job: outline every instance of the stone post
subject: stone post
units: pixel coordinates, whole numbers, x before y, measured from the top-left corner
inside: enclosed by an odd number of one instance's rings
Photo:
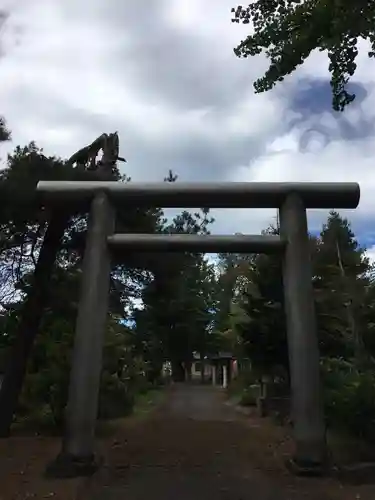
[[[225,390],[228,386],[228,368],[226,362],[223,366],[223,383],[222,385]]]
[[[216,386],[217,381],[216,380],[217,376],[216,378],[216,366],[214,363],[212,366],[212,385],[215,386]]]
[[[71,477],[90,474],[96,469],[97,465],[94,452],[95,430],[98,408],[98,401],[101,373],[103,341],[106,323],[108,304],[110,265],[110,256],[107,243],[107,236],[114,231],[114,214],[106,194],[102,192],[96,195],[91,205],[83,264],[80,299],[78,312],[70,378],[69,393],[65,419],[65,432],[63,438],[62,451],[55,461],[47,468],[47,475],[62,477]]]
[[[311,250],[308,233],[306,211],[305,207],[300,197],[293,193],[288,196],[280,209],[280,228],[281,236],[287,240],[283,266],[284,293],[288,340],[289,359],[291,378],[291,390],[292,416],[294,428],[295,453],[293,465],[302,469],[308,474],[309,470],[318,472],[324,463],[326,456],[325,426],[321,392],[318,343],[316,317],[312,281]]]

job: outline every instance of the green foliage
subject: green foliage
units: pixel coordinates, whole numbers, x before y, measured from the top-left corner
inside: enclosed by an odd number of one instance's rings
[[[234,327],[241,338],[241,342],[245,355],[251,359],[253,369],[260,374],[267,374],[273,371],[277,366],[281,366],[288,371],[288,357],[284,308],[283,290],[281,264],[281,259],[276,256],[259,255],[254,258],[247,272],[248,283],[238,303],[244,314],[242,318],[237,315],[237,322]],[[274,234],[277,230],[271,226],[266,232]]]
[[[359,246],[348,221],[335,212],[331,212],[318,237],[311,237],[311,254],[320,351],[321,355],[325,406],[328,425],[362,438],[374,439],[375,397],[375,365],[372,358],[375,344],[375,290],[372,269],[363,249]],[[284,313],[282,281],[280,260],[274,256],[255,256],[241,271],[244,285],[237,297],[233,292],[235,287],[232,281],[231,315],[228,322],[232,339],[238,339],[237,346],[244,357],[250,358],[252,368],[250,372],[244,371],[239,380],[245,403],[253,400],[251,386],[254,382],[253,377],[259,378],[263,375],[275,376],[285,382],[288,371],[288,361],[287,342]],[[248,372],[250,377],[246,382],[241,379]],[[267,231],[275,233],[277,229],[271,227]]]
[[[99,418],[106,419],[118,418],[131,414],[134,406],[135,398],[134,388],[130,388],[126,382],[117,376],[106,373],[102,377],[102,386],[99,401],[99,410],[98,414]]]
[[[358,244],[347,220],[340,217],[338,213],[332,211],[317,240],[313,257],[314,271],[314,284],[320,336],[320,345],[321,353],[326,356],[349,357],[355,355],[359,364],[366,357],[363,342],[363,336],[366,329],[363,312],[367,302],[370,266],[362,248]]]
[[[107,329],[103,354],[103,367],[99,405],[99,418],[116,418],[130,414],[134,406],[135,398],[138,393],[144,392],[150,387],[146,380],[145,371],[145,366],[142,359],[135,356],[134,341],[132,332],[123,325],[119,325],[116,321],[112,320],[109,324]]]
[[[241,395],[240,404],[242,406],[254,406],[257,404],[257,400],[259,393],[259,386],[247,386],[243,391]]]
[[[257,400],[260,395],[260,387],[258,378],[256,373],[251,369],[243,366],[238,375],[235,379],[231,381],[229,388],[229,394],[234,398],[238,399],[238,403],[242,406],[254,406],[257,404]]]
[[[219,254],[219,258],[217,266],[219,273],[217,287],[217,301],[215,319],[215,329],[221,332],[234,328],[231,319],[233,311],[233,303],[241,294],[246,288],[247,281],[247,274],[250,264],[253,260],[253,255],[235,254]],[[239,313],[239,308],[236,312]]]
[[[6,125],[5,119],[2,117],[0,117],[0,142],[3,142],[11,139],[11,134],[9,130]],[[1,12],[0,14],[0,19],[1,17]]]
[[[191,362],[194,350],[206,355],[213,348],[216,340],[211,327],[216,298],[216,281],[213,266],[207,263],[202,254],[186,253],[180,254],[169,254],[161,255],[157,268],[153,269],[152,275],[145,287],[142,295],[144,308],[134,312],[137,335],[141,343],[140,348],[143,356],[150,366],[151,372],[155,373],[154,367],[159,373],[163,361],[170,360],[174,366],[174,375],[180,378],[184,376],[183,364]],[[209,225],[212,221],[207,210],[203,210],[194,214],[184,211],[175,217],[172,223],[162,229],[163,232],[170,233],[207,234]]]
[[[328,426],[337,428],[349,432],[358,437],[373,441],[375,440],[375,373],[373,370],[361,371],[357,370],[352,363],[341,359],[324,359],[322,362],[322,371],[325,390],[325,407]]]
[[[32,357],[30,361],[21,399],[21,405],[20,410],[21,414],[39,412],[41,407],[48,409],[56,426],[60,428],[63,422],[64,414],[64,410],[66,405],[70,368],[70,358],[73,341],[73,326],[58,316],[45,321],[42,326],[47,330],[42,330],[37,338]]]
[[[43,329],[38,336],[29,365],[21,401],[20,414],[39,413],[41,408],[50,413],[56,426],[60,428],[63,423],[65,409],[67,401],[71,359],[74,336],[74,321],[64,321],[59,314],[51,314],[45,317],[42,327]],[[126,327],[119,325],[115,319],[111,319],[108,324],[103,352],[103,366],[99,404],[99,418],[117,418],[131,413],[137,393],[147,390],[142,361],[133,357],[132,334]]]
[[[375,4],[374,0],[358,0],[354,2],[331,0],[256,0],[247,7],[239,6],[231,10],[234,14],[233,22],[247,24],[252,23],[253,32],[235,48],[235,54],[239,57],[253,56],[265,52],[270,62],[270,66],[263,77],[257,80],[254,85],[256,92],[263,92],[271,89],[304,62],[315,48],[328,53],[333,99],[333,109],[343,111],[345,106],[354,100],[355,96],[347,92],[347,83],[356,70],[357,45],[360,38],[368,40],[371,46],[368,57],[375,57],[375,28],[374,24]]]
[[[159,383],[163,360],[169,355],[180,361],[188,359],[194,349],[206,350],[212,348],[214,336],[209,330],[215,299],[215,278],[213,268],[199,255],[187,253],[179,256],[135,254],[114,255],[111,279],[109,307],[112,319],[108,326],[104,350],[99,412],[100,417],[109,418],[130,412],[137,394],[147,392],[151,384]],[[28,147],[17,147],[0,176],[0,189],[3,201],[7,202],[0,223],[0,279],[13,295],[17,292],[16,307],[1,317],[0,346],[7,348],[13,343],[23,319],[23,307],[26,299],[35,293],[34,271],[45,233],[49,216],[42,208],[35,194],[35,186],[40,179],[81,180],[99,180],[94,172],[79,172],[59,159],[47,156],[32,142]],[[62,424],[67,398],[70,358],[73,342],[82,260],[87,224],[87,214],[78,211],[73,214],[64,232],[61,247],[56,249],[56,264],[49,276],[50,288],[47,300],[37,306],[44,309],[43,321],[37,325],[38,330],[27,372],[19,413],[33,413],[51,418],[58,427]],[[208,210],[202,210],[194,214],[184,211],[168,225],[161,210],[136,210],[119,211],[116,231],[143,232],[206,233],[211,220]],[[118,322],[126,316],[131,297],[143,297],[147,314],[139,315],[137,323],[137,336]],[[171,171],[166,181],[173,182],[177,179]],[[121,178],[116,172],[114,178]]]
[[[9,346],[16,337],[18,349],[11,351],[14,357],[9,365],[13,375],[6,380],[17,380],[16,384],[8,384],[9,391],[1,390],[2,403],[13,410],[16,399],[14,395],[23,379],[23,369],[27,362],[28,345],[38,339],[28,369],[28,381],[24,388],[23,406],[36,411],[41,401],[45,401],[57,424],[61,423],[63,410],[66,403],[67,382],[70,370],[69,353],[72,342],[78,297],[78,285],[87,227],[87,214],[79,208],[60,230],[63,236],[60,249],[58,240],[45,253],[41,252],[44,237],[54,225],[50,220],[50,215],[37,198],[35,188],[38,180],[102,180],[99,172],[81,172],[55,157],[47,158],[33,142],[24,148],[17,147],[13,154],[9,155],[6,168],[0,172],[0,195],[3,207],[0,219],[0,302],[7,306],[10,300],[14,300],[18,312],[8,313],[1,323],[0,345]],[[122,315],[132,292],[131,286],[125,286],[124,282],[128,283],[130,278],[138,277],[136,287],[142,279],[142,270],[145,262],[132,256],[130,272],[114,258],[111,278],[110,311]],[[163,214],[160,210],[134,210],[119,211],[119,223],[129,231],[139,228],[145,232],[152,232]],[[47,256],[49,273],[34,273],[37,263],[45,262]],[[115,168],[110,179],[126,181]],[[4,417],[1,432],[5,432],[10,420]],[[40,295],[48,280],[50,290],[48,294]],[[33,307],[26,312],[28,300],[35,298]],[[44,309],[45,313],[41,325],[40,318]],[[49,386],[49,393],[44,393]]]

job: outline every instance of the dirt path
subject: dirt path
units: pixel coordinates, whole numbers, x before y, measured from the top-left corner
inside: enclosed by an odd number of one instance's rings
[[[332,479],[304,479],[291,476],[285,469],[284,461],[292,452],[292,442],[282,427],[275,426],[271,421],[251,415],[243,416],[225,402],[225,394],[220,390],[209,387],[176,385],[167,390],[167,396],[156,412],[152,403],[148,411],[138,412],[132,417],[111,422],[97,441],[106,463],[93,477],[67,480],[51,480],[44,477],[45,465],[55,458],[61,447],[61,438],[49,436],[17,435],[0,441],[0,500],[39,500],[50,498],[57,500],[195,500],[206,499],[301,500],[375,500],[375,486],[344,486]]]
[[[169,395],[158,416],[163,416],[168,419],[191,419],[199,421],[233,422],[242,420],[239,414],[230,407],[223,404],[224,400],[224,393],[219,389],[214,389],[210,386],[177,384],[170,389]]]
[[[374,498],[374,491],[368,496],[357,496],[358,492],[355,488],[345,489],[330,479],[303,479],[290,476],[283,466],[284,454],[290,452],[289,443],[285,442],[285,436],[263,420],[243,416],[224,403],[224,396],[220,390],[209,387],[177,385],[171,388],[163,406],[151,417],[123,428],[112,440],[111,447],[106,446],[105,466],[90,481],[81,492],[78,500],[176,500],[204,500],[208,498],[238,500],[253,498],[257,500],[276,500],[313,499],[326,500],[339,499]]]

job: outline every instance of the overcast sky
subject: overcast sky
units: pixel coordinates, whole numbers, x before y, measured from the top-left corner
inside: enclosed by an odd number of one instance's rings
[[[234,57],[233,49],[246,35],[248,27],[231,23],[231,7],[236,5],[234,0],[127,0],[7,0],[2,0],[1,5],[9,8],[10,16],[1,32],[2,54],[0,61],[0,112],[7,120],[14,140],[0,151],[2,158],[17,145],[24,145],[33,140],[49,154],[66,158],[104,132],[120,131],[120,154],[128,159],[125,172],[135,181],[161,181],[171,168],[184,181],[358,181],[361,186],[361,203],[357,211],[341,211],[349,218],[360,241],[369,247],[375,246],[375,90],[375,63],[367,58],[366,46],[360,51],[359,64],[352,87],[359,97],[342,115],[332,112],[327,55],[315,54],[301,67],[274,90],[265,94],[254,94],[252,83],[268,66],[262,55],[246,60]],[[257,233],[271,222],[276,213],[272,210],[215,211],[215,233]],[[324,211],[309,214],[310,229],[317,230],[326,216]]]

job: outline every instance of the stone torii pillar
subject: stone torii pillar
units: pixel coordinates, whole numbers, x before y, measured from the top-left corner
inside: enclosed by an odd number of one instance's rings
[[[288,241],[284,253],[283,274],[290,371],[291,372],[292,416],[294,427],[295,453],[292,465],[302,473],[306,469],[306,474],[313,473],[314,468],[321,469],[326,460],[325,424],[321,390],[318,340],[315,308],[312,282],[311,251],[308,232],[306,210],[301,197],[292,192],[286,198],[279,211],[281,236]]]
[[[95,437],[95,427],[97,418],[100,381],[102,362],[102,352],[108,304],[110,269],[110,254],[106,238],[114,231],[114,212],[105,192],[100,192],[95,195],[91,205],[83,264],[80,300],[79,304],[70,378],[68,401],[65,418],[65,427],[61,452],[56,459],[47,467],[46,474],[53,477],[73,477],[81,475],[88,475],[96,470],[98,463],[94,453]]]

